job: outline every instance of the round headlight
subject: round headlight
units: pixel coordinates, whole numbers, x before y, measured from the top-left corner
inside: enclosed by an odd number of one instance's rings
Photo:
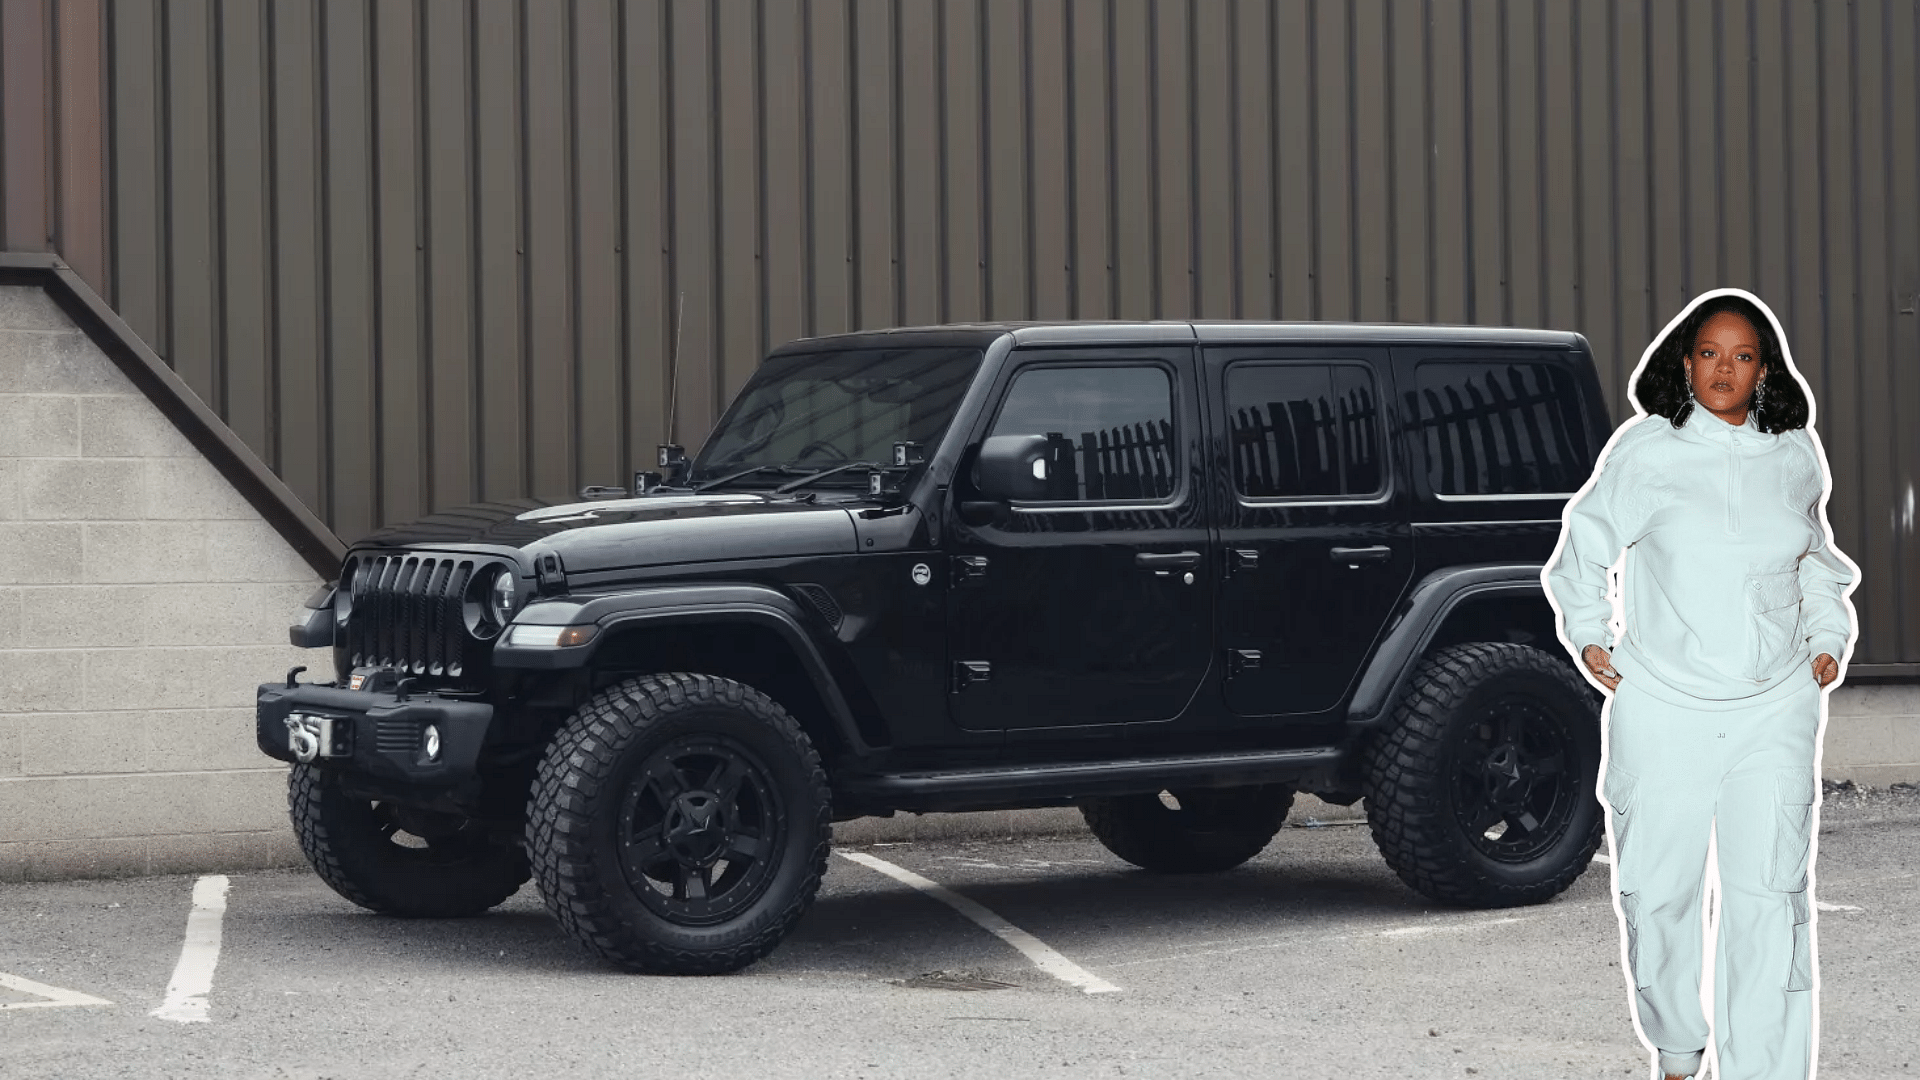
[[[441,753],[441,736],[436,725],[428,725],[425,730],[423,747],[426,758],[430,761],[438,761]]]
[[[518,597],[517,587],[512,569],[508,567],[501,567],[496,571],[489,594],[489,612],[496,625],[503,627],[510,622],[517,609]]]

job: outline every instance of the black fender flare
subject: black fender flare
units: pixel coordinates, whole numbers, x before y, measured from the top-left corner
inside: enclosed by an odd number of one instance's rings
[[[1490,596],[1539,597],[1543,605],[1547,603],[1541,579],[1542,563],[1491,563],[1458,565],[1430,573],[1412,588],[1360,679],[1348,709],[1347,722],[1351,728],[1369,728],[1378,725],[1405,692],[1419,660],[1446,619],[1464,602]]]
[[[795,653],[839,734],[856,754],[866,754],[871,748],[861,736],[855,718],[816,641],[806,629],[803,611],[792,597],[769,586],[744,583],[703,583],[642,586],[619,592],[569,595],[534,601],[515,618],[514,625],[571,626],[596,624],[601,630],[589,643],[576,647],[515,647],[502,642],[493,652],[494,667],[524,670],[563,670],[589,667],[601,644],[614,636],[612,632],[645,624],[725,624],[758,626],[772,631]]]

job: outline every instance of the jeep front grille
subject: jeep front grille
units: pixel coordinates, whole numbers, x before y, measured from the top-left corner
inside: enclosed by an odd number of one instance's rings
[[[475,559],[408,555],[359,557],[351,578],[352,605],[346,633],[350,665],[390,667],[408,674],[458,679],[471,639],[464,612],[466,590],[477,569]]]

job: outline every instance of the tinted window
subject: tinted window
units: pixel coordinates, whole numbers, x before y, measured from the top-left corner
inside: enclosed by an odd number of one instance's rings
[[[1049,498],[1060,500],[1164,500],[1175,489],[1171,384],[1167,371],[1156,366],[1114,366],[1029,369],[1016,376],[991,435],[1042,434],[1055,442]]]
[[[1573,373],[1562,366],[1539,362],[1459,361],[1427,361],[1416,366],[1415,388],[1407,394],[1406,414],[1418,440],[1424,442],[1430,488],[1439,494],[1480,495],[1575,492],[1590,473],[1591,459]]]
[[[1379,399],[1370,368],[1356,364],[1242,363],[1226,369],[1226,389],[1233,475],[1237,492],[1252,497],[1346,496],[1376,494],[1382,487]]]

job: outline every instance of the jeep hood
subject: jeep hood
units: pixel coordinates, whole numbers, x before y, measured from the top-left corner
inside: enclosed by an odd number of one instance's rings
[[[563,504],[528,499],[484,503],[456,508],[372,533],[353,547],[442,549],[475,546],[557,552],[568,574],[664,564],[853,553],[858,546],[852,517],[846,509],[748,493],[703,495],[669,495]]]

